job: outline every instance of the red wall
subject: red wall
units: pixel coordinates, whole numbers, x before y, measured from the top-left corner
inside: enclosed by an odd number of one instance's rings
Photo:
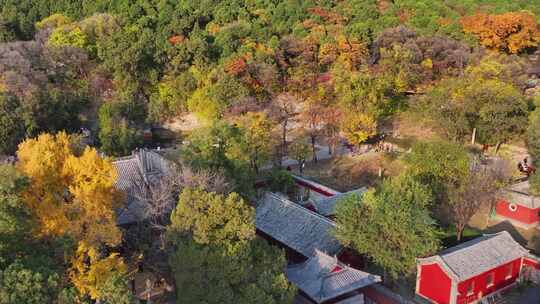
[[[328,190],[324,189],[321,187],[317,187],[316,185],[309,183],[303,181],[298,179],[295,179],[295,182],[299,185],[310,189],[314,191],[319,193],[324,196],[330,197],[336,194],[338,193],[333,193]]]
[[[540,218],[539,211],[540,213],[540,208],[534,209],[530,209],[520,205],[516,204],[517,208],[516,211],[511,211],[509,208],[510,203],[503,200],[497,201],[496,210],[496,214],[505,217],[527,224],[532,224],[540,222]]]
[[[369,299],[373,302],[379,304],[399,304],[399,302],[393,299],[372,287],[366,287],[360,290],[363,293],[365,297]]]
[[[483,297],[512,283],[518,278],[521,264],[521,258],[514,261],[500,266],[494,269],[462,282],[458,283],[458,297],[457,302],[458,304],[469,303],[469,302],[480,298],[480,292]],[[494,273],[494,285],[490,287],[487,287],[487,278],[489,273]],[[468,286],[474,281],[474,291],[473,295],[469,296],[466,295]],[[513,264],[512,269],[512,275],[510,278],[506,278],[509,264]]]
[[[418,293],[423,296],[430,299],[436,303],[441,304],[446,304],[450,303],[451,280],[441,268],[438,264],[431,264],[429,265],[422,265],[420,272],[420,285],[418,289]]]

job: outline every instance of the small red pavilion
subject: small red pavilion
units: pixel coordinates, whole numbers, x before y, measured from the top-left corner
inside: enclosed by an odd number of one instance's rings
[[[528,229],[529,228],[533,228],[539,225],[540,221],[540,198],[534,196],[529,193],[529,181],[525,181],[513,185],[503,191],[501,197],[496,204],[496,216],[503,219],[509,220],[517,226]]]
[[[445,304],[457,304],[474,303],[480,299],[497,296],[500,292],[514,284],[519,277],[525,260],[529,256],[528,251],[516,242],[507,231],[486,235],[445,250],[438,255],[426,258],[418,259],[417,271],[416,294],[432,303]]]

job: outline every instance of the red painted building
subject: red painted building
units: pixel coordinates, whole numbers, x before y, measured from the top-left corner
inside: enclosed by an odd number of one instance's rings
[[[540,222],[540,198],[534,196],[529,194],[529,181],[525,181],[520,183],[513,185],[502,192],[501,198],[497,201],[495,210],[498,217],[507,220],[509,220],[517,226],[524,228],[532,228],[538,226]]]
[[[519,277],[525,260],[529,252],[515,241],[508,232],[504,231],[496,234],[486,235],[445,250],[438,255],[418,260],[417,271],[416,294],[432,303],[445,304],[458,304],[473,303],[485,297],[491,296],[514,284]]]

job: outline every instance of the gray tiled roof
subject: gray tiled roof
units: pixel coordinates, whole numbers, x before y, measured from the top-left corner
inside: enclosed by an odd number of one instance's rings
[[[325,254],[315,249],[315,254],[306,261],[306,262],[288,267],[286,272],[288,279],[313,300],[318,303],[321,303],[361,288],[374,284],[381,281],[380,277],[350,267],[341,263],[334,257]],[[340,269],[333,271],[338,266]]]
[[[336,225],[334,222],[293,202],[272,193],[267,193],[259,203],[256,209],[256,228],[283,244],[307,257],[313,256],[315,249],[323,251],[329,254],[336,254],[341,248],[339,242],[331,235],[331,231]]]
[[[446,250],[436,256],[418,260],[422,263],[429,262],[440,262],[444,268],[450,271],[450,275],[461,281],[468,279],[519,258],[528,255],[528,251],[515,241],[507,231],[503,231],[498,233],[485,235]]]
[[[528,180],[513,185],[504,190],[503,193],[504,197],[511,203],[512,203],[524,206],[530,209],[535,209],[540,208],[540,198],[534,196],[529,193],[529,182]]]
[[[312,203],[316,209],[319,214],[326,216],[334,215],[337,202],[341,199],[351,195],[356,195],[360,196],[368,189],[362,186],[362,188],[334,195],[326,199],[315,201]]]
[[[116,168],[118,173],[118,177],[116,183],[117,188],[123,191],[129,191],[133,185],[139,183],[143,179],[139,165],[138,159],[134,154],[132,156],[121,158],[114,161],[113,164]]]
[[[134,152],[131,156],[119,158],[112,162],[116,168],[119,175],[115,186],[126,194],[126,203],[125,207],[118,211],[117,218],[117,224],[122,225],[132,223],[143,219],[144,215],[144,205],[134,196],[134,187],[143,184],[147,184],[154,179],[158,179],[165,174],[168,174],[170,171],[169,167],[171,164],[161,156],[155,152],[144,150],[139,150],[138,152]]]

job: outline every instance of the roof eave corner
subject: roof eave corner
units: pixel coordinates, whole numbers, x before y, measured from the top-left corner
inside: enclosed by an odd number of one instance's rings
[[[423,265],[426,264],[430,264],[436,262],[440,260],[439,256],[435,255],[436,256],[432,256],[421,258],[416,258],[417,264]]]
[[[452,280],[459,281],[459,278],[455,272],[449,267],[446,264],[439,255],[423,258],[417,258],[417,264],[420,266],[430,264],[438,264],[441,268]]]

